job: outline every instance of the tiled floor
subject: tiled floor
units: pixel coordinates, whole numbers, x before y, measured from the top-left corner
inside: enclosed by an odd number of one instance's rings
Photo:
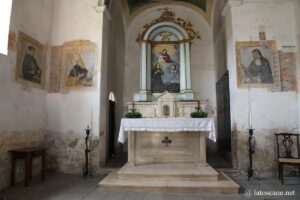
[[[98,183],[103,177],[98,176],[84,180],[80,175],[71,175],[57,174],[55,175],[47,176],[46,182],[41,182],[39,178],[35,178],[30,182],[30,186],[27,188],[23,187],[22,183],[18,184],[13,187],[8,188],[0,192],[0,199],[3,198],[6,200],[201,200],[205,199],[212,200],[221,200],[250,199],[265,199],[269,200],[274,199],[300,199],[300,181],[297,177],[289,178],[285,178],[287,184],[281,185],[277,178],[256,180],[247,181],[246,175],[231,175],[243,188],[240,194],[209,194],[187,193],[171,194],[143,192],[103,192],[99,190]],[[265,192],[269,191],[282,192],[288,191],[296,194],[291,196],[278,196],[274,195],[254,196],[253,192],[257,193],[260,191]],[[252,196],[247,198],[244,193],[245,189],[251,192]]]

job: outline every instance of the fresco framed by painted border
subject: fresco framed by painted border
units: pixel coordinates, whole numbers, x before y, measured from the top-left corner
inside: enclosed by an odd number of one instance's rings
[[[29,84],[34,87],[38,88],[43,89],[45,85],[45,79],[46,69],[45,65],[46,51],[45,45],[44,45],[33,38],[20,31],[19,33],[17,47],[17,51],[16,72],[15,77],[18,82],[25,84]]]
[[[96,44],[92,42],[84,40],[77,40],[68,42],[63,45],[62,66],[61,76],[60,83],[60,91],[64,91],[74,89],[79,89],[90,88],[96,86],[95,76],[96,72]]]
[[[276,48],[276,41],[240,41],[236,43],[236,51],[237,71],[238,87],[241,88],[251,87],[260,88],[269,88],[273,90],[280,91],[281,89],[280,73],[279,60],[278,52]]]

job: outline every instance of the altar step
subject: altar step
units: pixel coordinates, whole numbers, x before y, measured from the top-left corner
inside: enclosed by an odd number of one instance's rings
[[[148,192],[152,191],[157,192],[194,192],[217,193],[238,193],[239,185],[228,177],[225,173],[219,173],[209,166],[203,167],[196,164],[180,164],[160,164],[144,165],[132,167],[128,166],[127,164],[117,172],[117,171],[112,172],[99,183],[100,190],[107,191],[121,191]]]
[[[117,173],[119,179],[130,180],[146,180],[144,179],[151,180],[176,180],[195,181],[199,180],[204,181],[209,181],[218,180],[219,173],[209,166],[202,166],[197,163],[188,163],[190,164],[182,163],[178,163],[174,164],[170,163],[152,164],[145,165],[129,166],[127,162]]]

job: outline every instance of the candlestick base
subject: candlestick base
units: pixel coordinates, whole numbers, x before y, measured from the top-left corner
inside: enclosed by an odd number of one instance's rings
[[[94,177],[92,173],[91,172],[91,167],[89,165],[88,158],[88,154],[92,151],[89,149],[85,149],[86,162],[84,167],[83,168],[83,178],[85,179],[89,177]]]
[[[93,177],[93,174],[92,176],[89,160],[89,154],[91,151],[90,147],[88,145],[89,137],[91,129],[90,129],[88,125],[86,130],[85,128],[86,133],[85,142],[86,146],[85,153],[85,165],[82,170],[83,172],[83,176],[86,180],[87,177]]]
[[[252,178],[254,174],[253,165],[253,154],[255,153],[254,148],[254,143],[252,142],[253,138],[253,132],[256,129],[250,128],[248,129],[247,129],[249,133],[248,146],[249,144],[249,160],[248,175],[248,181]]]

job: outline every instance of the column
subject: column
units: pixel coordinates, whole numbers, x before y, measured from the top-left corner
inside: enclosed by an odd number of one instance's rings
[[[151,66],[152,68],[151,63],[152,65],[151,60],[152,62],[151,57],[151,52],[152,54],[151,48],[151,44],[148,43],[146,46],[148,47],[146,47],[147,49],[147,58],[146,73],[146,80],[147,78],[146,82],[147,86],[146,87],[147,91],[151,91],[151,68],[152,70]]]
[[[142,42],[141,45],[141,55],[140,59],[141,57],[140,64],[141,62],[140,77],[140,90],[141,92],[145,92],[147,89],[147,81],[146,77],[147,71],[147,53],[146,42]]]
[[[191,100],[195,99],[195,96],[193,92],[192,91],[191,84],[191,80],[190,61],[190,44],[187,40],[187,42],[181,43],[180,46],[180,90],[181,96],[180,98],[184,100]]]
[[[185,54],[186,50],[185,52],[185,45],[186,44],[182,43],[180,45],[180,92],[183,93],[186,91],[186,69]]]
[[[149,43],[148,45],[146,41],[142,41],[144,42],[141,42],[141,47],[140,66],[140,90],[139,92],[134,94],[134,101],[147,101],[151,100],[151,55],[151,46]]]
[[[191,80],[190,65],[190,46],[189,42],[186,42],[185,45],[185,55],[186,67],[185,71],[186,69],[186,90],[191,90]]]

